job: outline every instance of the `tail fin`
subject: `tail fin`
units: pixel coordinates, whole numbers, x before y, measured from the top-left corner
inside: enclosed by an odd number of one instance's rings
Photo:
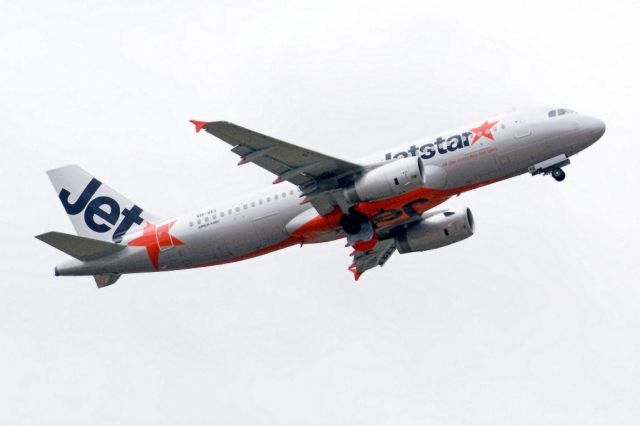
[[[96,259],[116,253],[124,249],[126,246],[104,241],[57,232],[48,232],[37,236],[36,238],[69,255],[81,261],[87,261]]]
[[[81,168],[75,165],[69,165],[47,171],[56,192],[78,235],[104,241],[118,241],[128,230],[137,228],[146,221],[153,221],[158,219],[144,210],[125,197],[103,183]]]

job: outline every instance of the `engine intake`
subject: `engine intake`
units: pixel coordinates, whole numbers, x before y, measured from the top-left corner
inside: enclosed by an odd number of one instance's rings
[[[408,228],[405,232],[396,238],[396,246],[400,254],[434,249],[458,242],[467,238],[474,234],[475,226],[473,216],[470,209],[466,208],[450,209],[436,214],[424,213],[425,218]]]

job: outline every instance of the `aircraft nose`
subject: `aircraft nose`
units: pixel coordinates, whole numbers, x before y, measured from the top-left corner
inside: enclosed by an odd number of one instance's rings
[[[606,124],[601,120],[597,118],[593,117],[586,117],[585,121],[584,126],[588,131],[590,136],[593,138],[594,142],[601,138],[604,133],[605,133],[606,129]]]

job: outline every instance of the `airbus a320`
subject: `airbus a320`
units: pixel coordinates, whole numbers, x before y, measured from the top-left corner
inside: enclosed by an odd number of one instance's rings
[[[350,270],[357,281],[366,270],[384,265],[396,251],[402,254],[435,249],[461,241],[474,234],[475,224],[470,208],[438,208],[451,197],[473,189],[523,174],[548,175],[562,182],[571,157],[596,142],[606,131],[602,120],[563,108],[538,108],[492,117],[412,143],[402,145],[356,161],[342,159],[273,138],[231,123],[220,121],[208,122],[191,120],[197,132],[205,131],[230,145],[232,152],[240,157],[239,165],[251,164],[264,168],[275,176],[273,184],[263,191],[234,200],[216,202],[212,207],[174,216],[159,216],[142,208],[79,167],[71,165],[47,171],[51,182],[77,233],[48,232],[35,237],[73,257],[55,268],[56,276],[93,276],[99,288],[114,284],[123,274],[177,270],[217,265],[244,260],[292,246],[319,243],[342,239],[352,248]]]

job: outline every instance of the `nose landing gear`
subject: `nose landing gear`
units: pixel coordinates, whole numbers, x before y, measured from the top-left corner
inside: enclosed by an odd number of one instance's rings
[[[549,159],[542,162],[529,167],[528,170],[531,175],[536,175],[541,174],[546,175],[551,174],[554,179],[559,182],[565,179],[566,175],[562,168],[563,167],[570,164],[570,160],[566,156],[564,153],[555,157]]]
[[[564,180],[566,176],[565,172],[560,168],[556,168],[551,171],[552,178],[553,177],[556,181],[560,182]]]

